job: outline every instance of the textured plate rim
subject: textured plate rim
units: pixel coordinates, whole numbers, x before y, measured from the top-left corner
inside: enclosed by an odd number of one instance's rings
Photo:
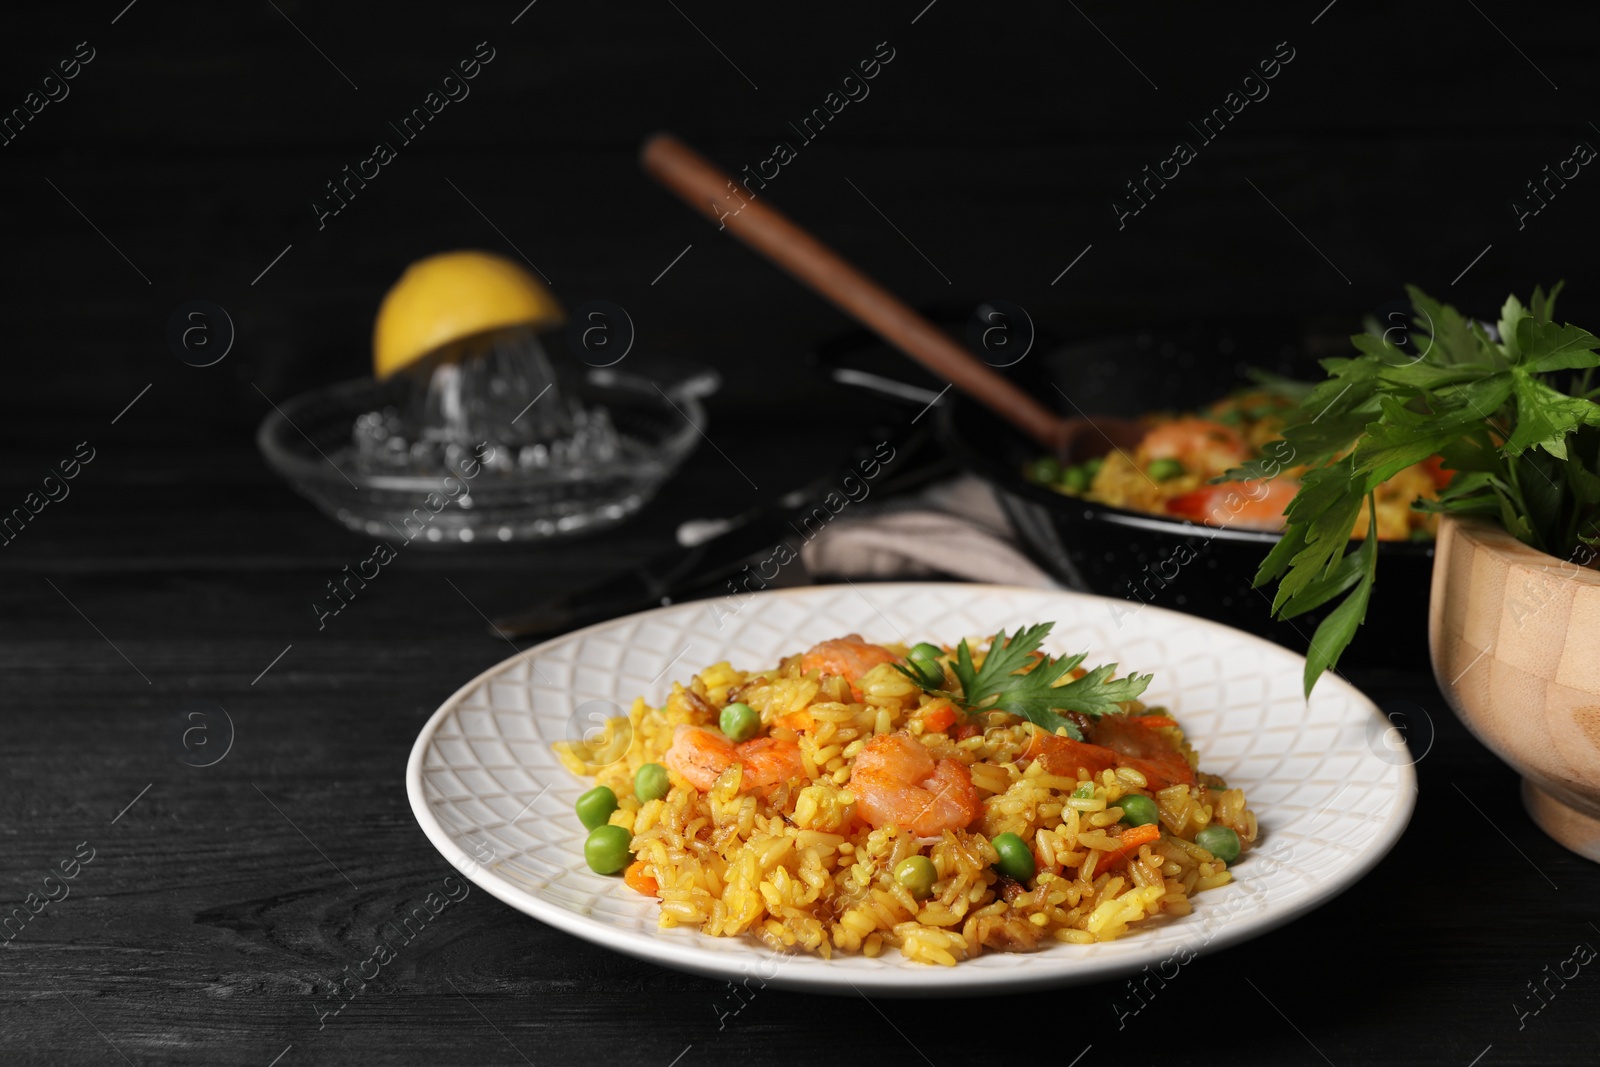
[[[411,809],[427,839],[463,877],[509,906],[573,936],[644,961],[713,978],[748,978],[753,960],[786,958],[754,943],[749,954],[718,953],[693,945],[641,936],[542,899],[490,871],[459,846],[438,819],[424,796],[422,772],[426,753],[440,724],[483,684],[531,656],[627,621],[642,620],[708,601],[684,601],[618,617],[569,632],[519,652],[485,669],[451,694],[423,725],[408,757],[405,781]],[[1152,941],[1150,948],[1164,951],[1101,959],[1072,959],[1069,944],[1050,945],[1050,953],[1017,954],[1018,967],[1004,971],[972,973],[960,966],[856,972],[780,968],[766,984],[798,991],[846,995],[868,991],[887,996],[971,996],[1060,987],[1111,980],[1162,960],[1172,952]],[[1389,853],[1405,831],[1416,805],[1417,784],[1413,761],[1393,765],[1399,777],[1397,801],[1364,849],[1326,878],[1271,906],[1269,912],[1229,919],[1193,952],[1196,956],[1210,954],[1270,932],[1326,904],[1366,876]],[[1114,598],[1066,590],[961,582],[873,582],[884,590],[953,589],[975,594],[1051,596],[1073,601],[1121,603]],[[1200,617],[1146,604],[1143,608],[1185,626],[1220,632],[1228,638],[1300,660],[1298,655],[1265,639]],[[834,586],[806,586],[762,591],[752,596],[761,601],[837,593]],[[1318,683],[1344,690],[1372,715],[1383,716],[1376,704],[1343,678],[1329,674]]]

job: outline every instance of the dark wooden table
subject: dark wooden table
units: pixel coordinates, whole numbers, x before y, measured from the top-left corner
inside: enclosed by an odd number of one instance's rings
[[[591,542],[476,556],[410,552],[320,632],[310,605],[325,581],[366,549],[273,481],[249,452],[234,447],[186,460],[107,436],[70,498],[47,508],[1,556],[6,707],[1,750],[5,908],[42,909],[7,930],[0,1028],[5,1063],[347,1064],[819,1062],[832,1057],[937,1064],[1047,1057],[1040,1062],[1124,1063],[1128,1057],[1211,1063],[1542,1063],[1590,1061],[1600,983],[1591,967],[1535,1002],[1530,993],[1582,944],[1600,945],[1600,870],[1545,839],[1520,809],[1515,776],[1463,731],[1425,673],[1352,674],[1379,701],[1408,701],[1421,788],[1415,819],[1394,852],[1364,881],[1324,907],[1268,937],[1192,962],[1140,1009],[1122,983],[961,1003],[833,998],[761,990],[734,1015],[725,984],[659,970],[552,930],[475,890],[444,913],[335,1016],[331,991],[369,955],[382,926],[438,888],[451,870],[415,826],[404,791],[403,765],[420,724],[460,683],[509,654],[478,615],[516,607],[535,591],[589,579],[665,544],[672,526],[727,477],[724,461],[703,449],[664,498],[633,523]],[[758,482],[782,477],[779,451],[743,450]],[[71,881],[44,878],[90,853]]]
[[[1465,733],[1425,672],[1349,674],[1378,700],[1412,704],[1421,792],[1411,829],[1377,871],[1339,899],[1270,936],[1193,962],[1134,1015],[1123,984],[964,1003],[838,999],[762,991],[731,1018],[725,985],[655,969],[556,932],[475,891],[445,912],[337,1016],[323,1017],[331,990],[370,953],[379,928],[451,873],[412,821],[403,764],[421,723],[460,683],[509,654],[481,618],[609,573],[667,545],[678,520],[738,510],[813,477],[859,435],[866,408],[829,390],[792,356],[845,325],[840,316],[643,179],[632,157],[645,134],[670,127],[732,171],[756,163],[883,41],[896,58],[774,181],[767,196],[912,301],[1005,297],[1069,331],[1204,314],[1360,315],[1415,282],[1489,317],[1507,292],[1571,277],[1565,313],[1591,326],[1600,316],[1590,243],[1600,186],[1590,166],[1524,219],[1511,207],[1528,183],[1596,137],[1590,5],[1213,5],[1166,8],[1058,3],[754,6],[718,0],[588,5],[545,3],[172,5],[114,0],[105,5],[41,5],[0,34],[1,116],[87,43],[95,58],[0,147],[7,379],[0,398],[0,515],[86,441],[96,458],[0,552],[0,921],[0,1064],[439,1064],[888,1062],[1356,1064],[1593,1062],[1600,1042],[1596,968],[1554,980],[1578,944],[1600,945],[1600,869],[1554,846],[1521,811],[1515,776]],[[712,402],[711,431],[762,491],[704,447],[657,503],[627,526],[580,543],[452,556],[411,550],[320,631],[313,603],[372,543],[339,530],[267,473],[251,443],[269,401],[365,372],[372,308],[409,259],[474,245],[537,262],[569,307],[598,296],[627,306],[647,347],[717,365],[728,385]],[[334,217],[311,205],[483,40],[496,54],[481,76]],[[1283,42],[1296,59],[1134,217],[1125,191]],[[198,298],[226,307],[238,335],[228,359],[204,370],[182,364],[165,337],[173,311]]]

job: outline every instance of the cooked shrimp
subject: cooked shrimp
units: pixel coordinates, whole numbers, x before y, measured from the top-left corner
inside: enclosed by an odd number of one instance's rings
[[[1301,486],[1297,479],[1281,477],[1266,481],[1228,482],[1205,485],[1191,492],[1168,500],[1165,506],[1169,514],[1220,527],[1231,526],[1248,529],[1279,530],[1285,526],[1284,511]]]
[[[930,837],[969,825],[981,812],[979,800],[967,767],[955,759],[935,759],[925,747],[904,732],[874,737],[856,757],[848,789],[855,795],[860,815],[877,830],[892,825],[920,837]]]
[[[1159,789],[1170,783],[1193,784],[1197,781],[1195,772],[1188,760],[1167,736],[1149,726],[1123,715],[1107,714],[1090,721],[1084,729],[1088,740],[1119,755],[1121,765],[1133,767],[1143,773],[1153,788]]]
[[[702,792],[710,791],[724,771],[735,762],[742,764],[740,793],[767,789],[805,774],[799,748],[795,742],[771,737],[761,737],[736,745],[723,734],[697,726],[679,725],[674,735],[674,742],[664,757],[667,768]]]
[[[1064,736],[1035,732],[1023,754],[1026,759],[1039,759],[1050,774],[1071,778],[1081,770],[1092,776],[1120,766],[1133,768],[1145,776],[1151,790],[1158,790],[1175,783],[1194,784],[1197,778],[1186,758],[1160,734],[1120,716],[1107,715],[1090,722],[1088,730],[1096,743],[1082,742]]]
[[[1139,447],[1145,461],[1168,459],[1180,460],[1190,472],[1210,477],[1240,465],[1249,457],[1250,451],[1238,432],[1226,424],[1198,417],[1184,417],[1157,425],[1146,434]]]
[[[894,662],[899,658],[883,647],[866,642],[859,634],[850,634],[843,637],[824,641],[812,647],[801,657],[801,671],[816,670],[823,674],[842,677],[853,684],[863,675],[880,664]]]
[[[738,761],[743,765],[742,791],[765,790],[806,774],[799,747],[795,741],[766,736],[753,739],[737,745],[735,750]]]

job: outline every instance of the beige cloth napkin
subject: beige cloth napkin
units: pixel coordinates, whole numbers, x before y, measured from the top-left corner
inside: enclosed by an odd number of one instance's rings
[[[801,557],[812,575],[852,578],[889,579],[945,575],[972,581],[1055,589],[1060,585],[1019,550],[1013,529],[986,484],[973,477],[961,477],[933,486],[912,500],[891,503],[861,517],[834,522],[801,549]]]

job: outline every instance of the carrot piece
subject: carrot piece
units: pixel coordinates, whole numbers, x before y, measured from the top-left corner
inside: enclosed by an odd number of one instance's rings
[[[657,896],[659,892],[658,882],[644,872],[647,865],[645,861],[640,860],[634,862],[627,867],[624,873],[624,882],[635,891],[647,896]]]
[[[1124,855],[1132,855],[1142,846],[1159,840],[1161,831],[1158,823],[1131,827],[1125,830],[1119,839],[1119,852]]]
[[[982,732],[981,728],[975,723],[967,722],[956,727],[952,736],[957,740],[964,740],[971,737],[976,736]]]
[[[1118,848],[1108,853],[1102,853],[1102,857],[1096,873],[1122,869],[1124,865],[1131,862],[1141,846],[1158,840],[1160,836],[1159,824],[1149,824],[1142,826],[1127,828],[1120,837]]]
[[[956,722],[957,716],[953,707],[947,702],[942,702],[923,714],[923,726],[927,731],[936,732],[946,732]]]

